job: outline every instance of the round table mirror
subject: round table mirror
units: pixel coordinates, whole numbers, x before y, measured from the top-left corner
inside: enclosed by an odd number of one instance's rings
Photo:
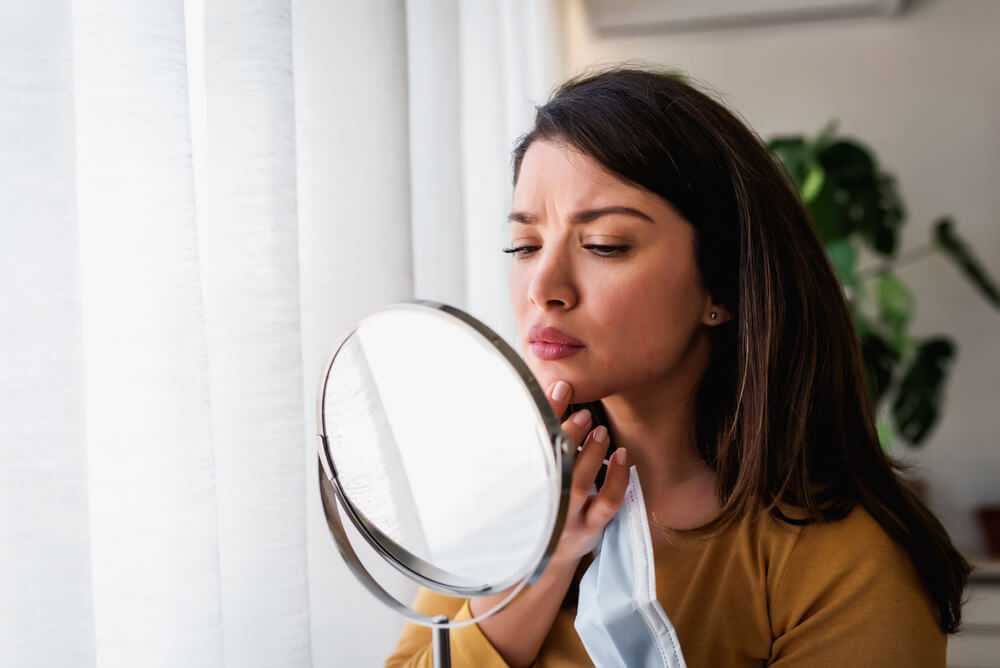
[[[447,628],[476,622],[500,609],[541,572],[558,539],[565,516],[573,452],[539,385],[520,357],[492,330],[460,310],[430,301],[390,305],[363,318],[342,339],[322,374],[318,405],[320,490],[328,525],[348,566],[374,595],[412,621],[434,627],[436,665],[448,665]],[[388,592],[361,563],[344,530],[343,517],[381,558],[420,585],[451,596],[472,597],[510,591],[502,602],[476,619],[459,622],[424,615]]]

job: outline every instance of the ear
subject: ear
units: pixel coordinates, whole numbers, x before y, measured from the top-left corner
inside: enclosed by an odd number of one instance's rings
[[[727,322],[732,319],[732,314],[725,305],[713,303],[709,299],[704,310],[702,320],[703,324],[710,326],[715,326]]]

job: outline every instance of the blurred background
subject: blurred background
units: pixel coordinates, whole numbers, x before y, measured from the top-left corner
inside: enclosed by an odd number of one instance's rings
[[[461,306],[512,340],[503,247],[510,193],[510,149],[557,83],[592,66],[629,61],[673,67],[700,81],[763,136],[815,136],[834,119],[839,135],[857,140],[895,180],[907,217],[897,234],[895,275],[906,285],[906,328],[912,338],[946,334],[956,350],[936,406],[938,419],[918,447],[897,436],[886,440],[893,454],[911,464],[928,502],[964,553],[991,568],[976,511],[1000,503],[1000,455],[996,425],[1000,396],[1000,311],[947,253],[923,250],[946,215],[989,275],[1000,276],[1000,74],[1000,4],[992,0],[779,0],[679,2],[587,0],[379,0],[367,3],[314,0],[1,0],[0,5],[0,568],[0,666],[381,666],[403,623],[366,593],[344,568],[323,520],[315,484],[315,396],[322,366],[341,333],[363,313],[392,301],[425,297]],[[882,258],[861,247],[858,271],[880,266]],[[1000,617],[970,629],[972,635],[1000,634]]]

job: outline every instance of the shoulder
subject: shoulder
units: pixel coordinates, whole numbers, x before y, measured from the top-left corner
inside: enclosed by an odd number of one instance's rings
[[[906,580],[916,579],[916,574],[910,559],[905,551],[862,506],[856,506],[847,516],[840,520],[797,525],[791,532],[780,525],[788,523],[772,517],[764,524],[772,534],[783,534],[781,542],[788,545],[788,565],[807,566],[812,563],[811,571],[850,573],[855,577],[869,577],[878,572],[885,576],[888,568],[898,578]],[[795,577],[797,572],[793,571],[785,574]],[[789,511],[788,515],[794,520],[795,515]]]
[[[839,642],[849,642],[855,650],[867,651],[874,657],[880,652],[896,651],[898,656],[922,657],[915,665],[943,665],[945,637],[939,626],[936,609],[924,587],[909,556],[863,507],[855,507],[844,519],[796,527],[794,538],[782,538],[782,544],[787,546],[775,577],[769,584],[770,614],[776,654],[804,654],[826,645],[833,647]],[[772,520],[765,531],[780,532],[780,520]],[[908,665],[892,662],[882,665]]]
[[[763,510],[737,523],[724,539],[727,549],[753,555],[751,561],[759,572],[766,574],[767,600],[789,604],[800,601],[804,604],[811,597],[854,589],[860,591],[870,586],[907,588],[922,594],[923,587],[908,555],[863,507],[856,506],[843,520],[805,523],[801,512],[792,507],[782,506],[778,508],[785,520]]]
[[[787,545],[785,558],[774,582],[774,599],[786,602],[853,592],[860,596],[872,589],[880,591],[896,590],[922,595],[923,587],[909,556],[863,507],[857,506],[842,520],[815,523],[795,527],[794,538],[783,538],[782,543]],[[771,519],[767,524],[772,532],[782,532],[780,519]]]

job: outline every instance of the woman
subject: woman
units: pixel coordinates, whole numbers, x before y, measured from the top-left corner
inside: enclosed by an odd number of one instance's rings
[[[721,105],[673,75],[620,67],[567,82],[537,112],[535,124],[514,151],[510,292],[525,357],[559,415],[571,405],[601,402],[571,413],[562,428],[583,445],[574,466],[569,518],[553,558],[538,581],[498,615],[451,633],[455,665],[498,666],[577,666],[591,663],[574,629],[574,589],[605,526],[622,504],[631,464],[637,467],[655,549],[657,598],[674,625],[688,666],[945,666],[946,634],[957,630],[968,567],[935,517],[902,485],[880,447],[853,325],[840,286],[797,197],[761,141]],[[417,605],[426,612],[466,619],[491,608],[500,596],[464,602],[422,591]],[[388,666],[429,665],[429,630],[408,625]],[[610,443],[617,446],[598,495],[588,497]]]

